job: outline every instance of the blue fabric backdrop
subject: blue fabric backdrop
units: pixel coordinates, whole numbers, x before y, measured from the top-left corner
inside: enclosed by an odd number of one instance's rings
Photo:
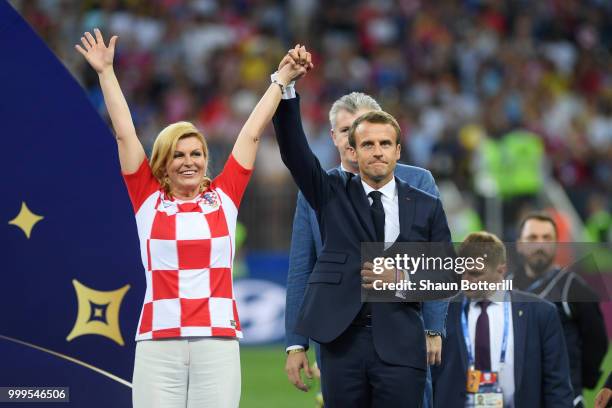
[[[135,226],[130,203],[121,178],[114,138],[78,83],[14,9],[4,0],[0,0],[0,48],[3,57],[0,66],[0,131],[3,168],[8,171],[0,205],[0,238],[3,262],[0,273],[0,386],[70,386],[71,406],[96,407],[131,407],[131,387],[135,332],[145,285],[140,259]],[[78,296],[73,279],[96,292],[85,290]],[[33,217],[28,211],[43,218],[32,225]],[[122,288],[124,293],[112,292]]]

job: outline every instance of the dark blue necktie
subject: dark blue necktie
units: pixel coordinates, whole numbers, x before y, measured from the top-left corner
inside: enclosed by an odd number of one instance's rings
[[[373,201],[370,207],[370,210],[374,225],[376,237],[376,242],[384,242],[384,227],[385,217],[384,208],[381,199],[382,193],[378,191],[371,191],[368,195]],[[372,313],[371,304],[367,302],[363,304],[359,314],[360,318],[367,318],[371,317]]]
[[[371,191],[368,195],[373,201],[370,207],[370,211],[372,216],[373,221],[376,235],[376,242],[385,242],[384,228],[385,226],[385,214],[384,209],[381,198],[383,194],[379,191]]]

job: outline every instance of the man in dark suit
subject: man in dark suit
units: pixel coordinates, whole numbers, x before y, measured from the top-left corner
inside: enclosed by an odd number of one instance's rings
[[[517,250],[524,260],[523,268],[519,268],[512,276],[515,288],[527,291],[555,303],[561,320],[570,364],[572,383],[575,392],[574,407],[584,407],[582,392],[583,388],[595,388],[601,375],[600,367],[607,352],[608,338],[604,320],[599,304],[595,301],[597,296],[582,277],[574,272],[556,265],[554,261],[557,254],[557,224],[551,216],[543,212],[535,212],[524,217],[520,224]]]
[[[450,242],[450,234],[440,200],[412,187],[394,176],[395,166],[400,154],[400,130],[395,119],[383,112],[371,112],[356,118],[349,132],[351,151],[358,163],[359,176],[336,169],[326,173],[308,146],[302,127],[295,125],[299,112],[299,99],[282,101],[273,120],[282,157],[307,201],[316,213],[324,246],[309,279],[295,329],[297,333],[321,343],[322,384],[326,406],[387,407],[400,406],[421,407],[426,365],[425,338],[419,303],[382,303],[362,304],[360,295],[362,282],[360,270],[365,269],[361,262],[361,242]]]
[[[285,318],[287,355],[286,369],[290,382],[303,391],[308,389],[301,378],[300,371],[304,370],[309,374],[309,364],[306,352],[309,346],[309,339],[294,332],[298,315],[298,311],[303,299],[308,280],[322,247],[321,237],[315,212],[308,204],[301,193],[299,193],[294,218],[287,281],[287,289]],[[358,92],[352,92],[336,100],[330,109],[331,135],[332,139],[339,152],[341,164],[334,169],[358,174],[357,164],[349,156],[348,132],[354,120],[364,113],[381,110],[379,105],[371,96]],[[431,365],[439,361],[441,354],[441,344],[445,329],[446,312],[448,305],[448,301],[423,302],[422,315],[426,332],[428,360]],[[432,175],[429,171],[421,168],[397,163],[395,175],[410,185],[438,197],[439,193]],[[432,408],[431,381],[428,374],[424,399],[424,407]],[[291,99],[296,97],[292,89],[286,89],[283,99]],[[291,127],[297,127],[301,125],[300,117],[296,116]],[[320,354],[315,342],[316,356]]]
[[[442,365],[432,368],[435,407],[444,408],[464,408],[470,405],[470,401],[492,397],[503,402],[503,408],[569,408],[573,406],[573,391],[571,385],[568,359],[559,318],[553,304],[524,292],[483,289],[463,292],[450,302],[447,323],[447,334],[442,347]],[[458,250],[458,256],[475,258],[487,253],[483,269],[465,270],[463,280],[473,284],[502,282],[506,271],[506,253],[504,245],[495,235],[483,232],[469,234]],[[495,384],[488,384],[493,377]]]

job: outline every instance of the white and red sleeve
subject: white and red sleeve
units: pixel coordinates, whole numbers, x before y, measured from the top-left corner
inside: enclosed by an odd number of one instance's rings
[[[134,212],[137,213],[141,206],[148,197],[160,188],[160,184],[153,175],[147,159],[145,158],[136,172],[129,174],[122,174],[127,187],[128,193],[134,209]]]
[[[230,155],[222,171],[212,182],[214,188],[219,188],[230,197],[237,209],[250,179],[253,169],[247,169],[240,165],[232,155]]]

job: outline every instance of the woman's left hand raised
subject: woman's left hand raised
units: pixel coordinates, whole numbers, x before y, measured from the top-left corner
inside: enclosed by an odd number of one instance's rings
[[[119,37],[115,36],[112,37],[109,42],[108,47],[105,44],[100,29],[94,29],[95,38],[91,33],[87,32],[81,38],[81,42],[83,46],[79,45],[75,45],[76,50],[83,55],[89,64],[100,74],[107,69],[112,68],[116,42]]]

